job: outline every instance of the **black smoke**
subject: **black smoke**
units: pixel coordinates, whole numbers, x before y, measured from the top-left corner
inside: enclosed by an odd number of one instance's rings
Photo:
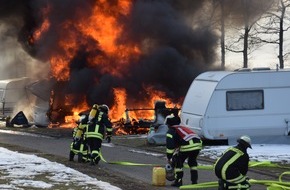
[[[142,45],[143,49],[138,60],[132,60],[128,67],[120,72],[122,77],[108,74],[101,74],[101,65],[94,67],[90,67],[87,62],[88,57],[93,54],[102,54],[103,52],[98,49],[98,42],[80,34],[76,34],[77,38],[87,38],[85,43],[80,43],[78,53],[70,63],[70,68],[71,72],[70,79],[66,84],[62,86],[59,97],[64,97],[65,94],[76,94],[74,104],[78,104],[81,98],[85,95],[89,104],[98,103],[105,103],[112,107],[114,100],[112,88],[119,87],[124,87],[127,91],[128,106],[132,107],[139,102],[148,101],[149,94],[143,88],[147,86],[154,86],[155,89],[165,92],[167,97],[171,99],[174,103],[180,103],[185,95],[189,86],[194,78],[200,73],[207,70],[212,66],[216,59],[216,51],[218,40],[216,33],[212,29],[201,22],[193,27],[190,21],[199,20],[196,14],[206,1],[202,0],[134,0],[133,7],[130,17],[120,17],[120,21],[125,27],[124,32],[121,39],[118,39],[118,43],[124,44],[132,42]],[[19,28],[18,38],[23,47],[30,55],[46,63],[54,53],[63,51],[58,45],[59,39],[64,38],[66,34],[66,30],[75,30],[72,26],[62,29],[63,23],[68,20],[72,22],[81,18],[87,17],[91,14],[92,8],[99,2],[96,0],[0,0],[0,19],[4,20],[11,17],[16,17],[20,19],[22,24]],[[42,12],[46,8],[50,8],[51,10],[48,16],[51,26],[36,43],[31,42],[32,33],[43,23],[45,18]],[[87,50],[86,46],[94,46],[93,50]],[[113,5],[118,2],[116,0],[109,1]],[[111,60],[114,64],[118,64],[119,60]]]

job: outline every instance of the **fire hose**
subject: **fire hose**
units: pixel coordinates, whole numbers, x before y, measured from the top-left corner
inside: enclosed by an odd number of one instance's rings
[[[259,180],[251,179],[249,180],[250,184],[258,184],[267,186],[267,190],[290,190],[290,182],[286,182],[282,181],[282,177],[285,175],[290,175],[290,171],[286,171],[281,174],[280,175],[278,180]],[[197,189],[216,188],[218,187],[218,183],[217,181],[213,181],[211,182],[206,182],[197,184],[185,185],[181,186],[180,189]],[[282,166],[278,164],[272,163],[269,161],[264,161],[260,162],[256,161],[252,161],[248,164],[250,168],[255,167],[273,167],[286,169],[290,169],[290,167]],[[160,166],[160,164],[148,164],[131,162],[123,161],[119,161],[109,162],[105,160],[101,153],[101,160],[106,163],[110,164],[114,164],[128,166]],[[203,170],[213,170],[214,166],[212,165],[198,165],[197,168]],[[188,168],[188,164],[184,166]]]
[[[290,190],[290,182],[283,182],[282,180],[282,176],[288,174],[290,174],[290,172],[284,172],[279,176],[279,180],[278,181],[272,180],[259,180],[251,179],[249,180],[250,184],[258,184],[267,186],[267,190]],[[196,189],[209,188],[213,188],[218,187],[218,182],[216,181],[212,181],[214,182],[208,182],[196,184],[188,185],[184,185],[179,188],[181,189]]]

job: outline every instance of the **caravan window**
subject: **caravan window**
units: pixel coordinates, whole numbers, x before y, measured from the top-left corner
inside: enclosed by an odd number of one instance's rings
[[[230,91],[226,92],[226,99],[227,107],[227,111],[244,110],[249,110],[264,109],[264,99],[263,90],[255,90],[253,91]]]

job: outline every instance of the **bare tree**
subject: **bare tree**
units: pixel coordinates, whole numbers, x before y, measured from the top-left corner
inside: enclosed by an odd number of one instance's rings
[[[220,39],[221,49],[221,67],[224,71],[225,67],[225,13],[224,0],[220,0],[221,16],[221,28],[220,26],[221,30],[221,35]]]
[[[234,22],[233,26],[237,26],[236,28],[232,27],[232,32],[233,36],[228,38],[226,49],[231,52],[236,53],[243,53],[243,68],[248,68],[248,55],[261,46],[258,41],[252,39],[256,39],[256,33],[252,32],[252,30],[260,19],[264,12],[269,9],[270,5],[271,5],[271,1],[266,1],[268,2],[262,1],[240,0],[238,4],[239,4],[241,12],[235,14],[236,18],[233,18]]]
[[[208,21],[213,29],[217,31],[218,31],[220,37],[220,41],[221,61],[221,69],[224,70],[225,68],[225,60],[226,56],[225,41],[226,31],[225,29],[226,19],[229,14],[230,14],[231,10],[226,7],[230,7],[230,4],[233,2],[229,2],[232,0],[212,0],[208,2],[210,3],[205,5],[207,6],[207,9],[205,11],[204,16],[207,17]],[[212,14],[207,14],[210,12]]]
[[[259,23],[258,24],[259,27],[256,29],[257,33],[262,34],[264,35],[258,35],[256,41],[259,41],[263,43],[270,44],[278,45],[278,54],[279,66],[282,70],[284,67],[284,60],[290,53],[290,52],[284,53],[284,33],[289,30],[290,26],[290,11],[286,10],[290,8],[290,1],[288,0],[277,0],[273,5],[273,9],[268,12],[263,17]],[[264,36],[263,38],[260,36]]]
[[[260,47],[261,41],[257,41],[255,36],[258,35],[253,29],[261,17],[269,8],[273,0],[254,0],[256,1],[248,0],[241,0],[237,1],[227,0],[208,0],[204,5],[203,11],[200,18],[204,21],[201,23],[207,23],[206,27],[211,28],[216,31],[219,36],[220,40],[221,69],[225,69],[226,61],[226,52],[242,53],[243,57],[243,67],[246,68],[248,67],[248,55],[252,53],[256,49]]]

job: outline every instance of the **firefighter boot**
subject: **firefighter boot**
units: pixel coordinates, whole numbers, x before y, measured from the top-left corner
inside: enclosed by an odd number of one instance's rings
[[[192,184],[197,184],[198,176],[198,171],[196,170],[191,170],[190,172],[191,176],[191,180]]]
[[[78,161],[79,163],[83,162],[83,154],[82,153],[78,153]]]
[[[175,181],[170,185],[174,187],[178,187],[182,186],[182,179],[175,179]]]
[[[183,171],[176,171],[175,174],[176,179],[175,180],[171,185],[171,186],[178,187],[182,186],[182,183]]]
[[[218,180],[218,186],[219,184],[218,190],[226,190],[227,189],[226,186],[225,182],[221,179]]]
[[[91,158],[90,160],[90,164],[91,166],[95,165],[94,162],[95,161]]]
[[[94,159],[94,163],[97,165],[99,162],[101,158],[100,159],[100,155],[97,155]]]
[[[73,161],[74,159],[74,155],[75,155],[73,151],[70,151],[69,156],[69,161]]]

